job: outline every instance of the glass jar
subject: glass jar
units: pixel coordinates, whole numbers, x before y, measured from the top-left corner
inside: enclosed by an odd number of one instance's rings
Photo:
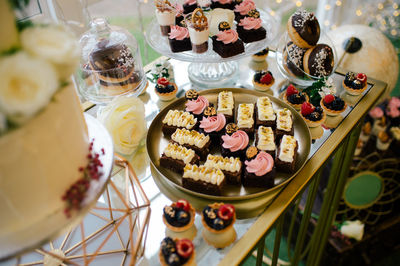
[[[115,26],[110,26],[104,18],[97,18],[91,21],[89,31],[83,34],[80,40],[82,50],[80,70],[77,76],[78,85],[81,96],[95,103],[105,103],[111,101],[115,96],[122,95],[139,95],[145,87],[147,82],[143,68],[138,44],[135,38],[125,29]]]

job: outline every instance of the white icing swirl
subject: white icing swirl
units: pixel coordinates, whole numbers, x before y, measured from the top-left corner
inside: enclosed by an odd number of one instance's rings
[[[274,121],[276,117],[272,104],[269,98],[265,96],[266,97],[261,97],[257,99],[257,105],[258,119],[261,121]]]
[[[254,123],[253,115],[254,113],[254,104],[239,104],[237,120],[237,126],[240,128],[249,128],[253,127]]]
[[[215,185],[219,185],[224,181],[225,177],[221,170],[216,168],[210,168],[203,165],[201,166],[186,164],[185,168],[184,166],[184,171],[183,178],[190,178],[196,181],[199,180],[207,182]]]
[[[183,127],[187,129],[192,129],[197,122],[197,119],[191,114],[187,112],[176,110],[169,110],[163,121],[163,123],[168,125],[170,126]]]
[[[233,115],[234,104],[234,100],[233,95],[231,91],[223,91],[218,94],[218,102],[217,113],[221,113],[227,115]]]
[[[186,164],[190,163],[193,159],[195,155],[195,153],[192,149],[188,149],[182,146],[176,144],[170,143],[169,143],[166,148],[165,147],[164,153],[166,156],[174,159],[181,160]]]
[[[281,161],[290,163],[293,162],[295,153],[294,155],[294,153],[297,145],[297,143],[296,139],[292,136],[288,135],[284,135],[282,138],[280,149],[280,152],[278,157]]]
[[[285,108],[277,112],[277,129],[280,130],[287,131],[287,132],[291,131],[292,127],[292,119],[291,112],[289,109]]]
[[[213,155],[209,154],[205,163],[204,166],[211,168],[216,168],[234,173],[235,172],[239,172],[241,168],[242,164],[239,158],[229,157],[224,157],[216,155]]]
[[[194,130],[188,130],[183,128],[181,129],[178,128],[171,136],[172,140],[173,140],[181,145],[186,144],[202,148],[206,145],[205,144],[209,142],[210,138],[207,134],[207,136]]]
[[[276,147],[274,138],[274,134],[272,128],[270,127],[259,126],[257,134],[258,134],[258,139],[257,148],[264,151],[275,151]]]

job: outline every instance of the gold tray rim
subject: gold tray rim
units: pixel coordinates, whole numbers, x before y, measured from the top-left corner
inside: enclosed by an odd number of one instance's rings
[[[152,121],[146,137],[146,148],[151,164],[160,176],[173,186],[185,192],[195,196],[211,200],[226,200],[233,201],[246,200],[263,196],[281,188],[291,181],[302,169],[307,162],[311,147],[312,140],[310,131],[304,120],[298,112],[294,108],[278,98],[264,92],[242,88],[232,88],[216,88],[203,90],[199,91],[199,95],[218,93],[225,90],[240,94],[248,94],[259,97],[268,96],[273,103],[277,103],[285,108],[289,109],[292,113],[292,115],[296,117],[300,125],[295,125],[298,127],[302,127],[306,133],[306,139],[302,139],[304,143],[306,152],[306,158],[297,171],[285,180],[271,188],[251,194],[232,196],[220,196],[204,194],[187,189],[176,183],[162,173],[154,161],[159,158],[153,158],[150,149],[151,137],[157,125],[156,121],[161,120],[170,109],[183,109],[179,108],[184,102],[186,100],[184,96],[177,99],[165,106],[156,116]]]

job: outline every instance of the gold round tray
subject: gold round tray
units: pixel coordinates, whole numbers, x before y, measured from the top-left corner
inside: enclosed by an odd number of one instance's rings
[[[181,182],[182,176],[159,165],[159,159],[164,149],[169,142],[169,138],[164,137],[161,130],[163,119],[169,110],[173,109],[184,110],[186,101],[184,97],[178,99],[166,106],[155,118],[150,126],[147,137],[147,149],[153,169],[153,178],[162,178],[164,182],[157,180],[159,184],[168,184],[188,194],[205,199],[216,201],[237,201],[255,198],[269,194],[273,191],[278,191],[294,177],[301,169],[304,165],[309,155],[311,142],[311,134],[306,124],[300,115],[291,106],[276,98],[268,95],[272,102],[274,109],[288,108],[292,112],[294,125],[294,135],[298,142],[299,146],[294,174],[288,174],[277,171],[274,187],[268,189],[262,188],[246,188],[239,186],[228,185],[225,190],[223,196],[217,196],[204,194],[192,191],[182,187]],[[222,90],[232,91],[235,101],[236,108],[241,103],[255,103],[260,96],[266,96],[265,93],[252,90],[236,88],[225,88],[223,89],[218,89],[202,90],[199,94],[206,97],[212,103],[216,103],[218,94]],[[215,148],[210,152],[213,154],[219,154],[219,149]]]

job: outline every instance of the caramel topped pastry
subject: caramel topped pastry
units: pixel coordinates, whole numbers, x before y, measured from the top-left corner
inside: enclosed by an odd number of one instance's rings
[[[228,125],[227,123],[225,130],[226,128],[226,134],[231,135],[237,131],[238,131],[238,126],[234,123],[229,123]]]
[[[223,21],[219,23],[218,27],[219,31],[223,31],[231,29],[231,28],[228,22],[224,21]]]
[[[260,18],[260,14],[258,10],[254,9],[252,10],[250,10],[247,15],[249,17],[256,18]]]
[[[186,100],[195,100],[197,99],[199,95],[197,91],[193,89],[189,89],[191,90],[186,91],[185,96]]]
[[[207,106],[209,107],[206,107],[203,113],[204,116],[209,117],[217,115],[217,111],[216,111],[215,107],[211,106]]]
[[[250,146],[246,151],[246,159],[249,160],[250,160],[256,157],[258,153],[258,151],[257,147],[253,146]]]

